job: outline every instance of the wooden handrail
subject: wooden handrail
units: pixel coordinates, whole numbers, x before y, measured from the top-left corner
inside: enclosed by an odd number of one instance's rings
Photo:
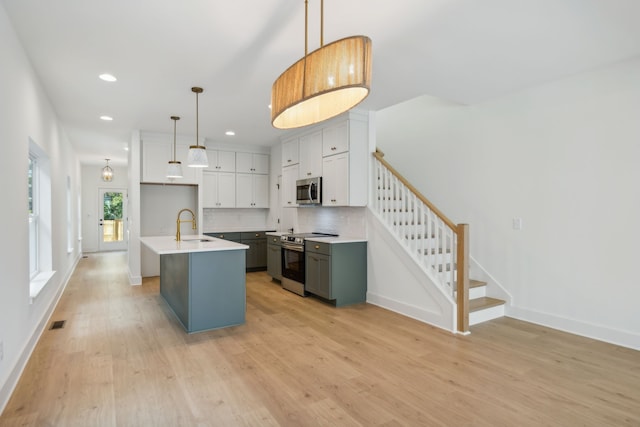
[[[426,205],[446,224],[453,230],[457,230],[457,225],[447,217],[432,203],[413,186],[384,159],[384,153],[377,149],[373,154],[387,169],[407,187]]]
[[[457,296],[456,300],[457,310],[457,328],[458,332],[465,334],[469,333],[469,224],[456,224],[447,217],[388,163],[384,158],[384,153],[377,149],[373,154],[378,161],[388,170],[422,202],[433,212],[451,229],[456,233],[457,242],[456,265],[457,283],[456,288]]]

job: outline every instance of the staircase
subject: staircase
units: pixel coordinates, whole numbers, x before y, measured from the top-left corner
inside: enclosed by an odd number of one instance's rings
[[[468,225],[453,223],[385,161],[382,152],[378,151],[374,153],[375,161],[375,178],[377,182],[372,207],[374,214],[394,236],[425,273],[450,299],[457,307],[457,331],[463,333],[468,333],[468,326],[504,316],[505,301],[487,296],[487,282],[469,278],[468,234]]]

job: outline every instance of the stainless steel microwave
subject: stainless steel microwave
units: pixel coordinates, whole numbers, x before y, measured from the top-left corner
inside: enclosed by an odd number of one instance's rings
[[[312,178],[300,179],[296,181],[296,203],[299,205],[320,205],[322,202],[321,198],[322,190],[322,177],[314,177]]]

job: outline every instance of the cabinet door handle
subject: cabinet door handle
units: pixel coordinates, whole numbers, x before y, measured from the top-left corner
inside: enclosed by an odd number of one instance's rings
[[[292,159],[288,159],[287,162],[292,162]]]
[[[292,204],[292,202],[290,201],[286,202],[289,204]]]
[[[307,172],[307,176],[311,176],[313,174],[311,172]]]
[[[338,148],[334,146],[335,147],[331,147],[331,150],[334,151]]]
[[[261,234],[257,233],[256,232],[255,237],[260,237],[260,235]]]
[[[224,239],[224,234],[220,235],[220,238],[223,239]]]
[[[321,247],[319,245],[315,245],[314,247],[315,249],[319,249]]]

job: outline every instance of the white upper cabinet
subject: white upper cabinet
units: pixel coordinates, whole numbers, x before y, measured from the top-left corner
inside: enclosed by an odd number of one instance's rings
[[[299,141],[297,137],[282,141],[282,167],[286,167],[292,165],[299,164]]]
[[[299,171],[299,165],[295,164],[297,165],[288,166],[282,169],[282,187],[281,191],[282,203],[283,207],[297,207],[296,196],[296,180],[298,179]]]
[[[203,170],[202,189],[202,200],[203,208],[234,208],[236,204],[236,174],[232,172],[212,172]]]
[[[322,156],[328,156],[349,151],[349,121],[344,121],[327,127],[322,130]]]
[[[299,137],[299,178],[305,178],[322,176],[322,161],[323,139],[323,132],[319,129],[318,131]]]
[[[323,206],[350,206],[349,181],[349,153],[342,153],[337,155],[329,156],[323,158],[323,168],[322,197],[322,202]]]
[[[327,206],[366,206],[368,202],[368,174],[370,158],[368,113],[352,110],[342,115],[313,126],[282,141],[282,203],[284,207],[295,206],[296,179],[318,176],[323,177],[322,205]],[[290,164],[294,164],[296,152],[299,161],[295,170]],[[298,177],[294,177],[297,171]]]
[[[236,172],[240,173],[263,174],[269,174],[269,156],[266,154],[252,153],[236,152]]]
[[[236,208],[269,208],[268,204],[269,196],[268,191],[269,175],[256,174],[236,173]]]
[[[203,169],[206,171],[223,172],[236,172],[236,153],[231,151],[215,150],[207,149],[207,155],[209,164],[208,168]]]

